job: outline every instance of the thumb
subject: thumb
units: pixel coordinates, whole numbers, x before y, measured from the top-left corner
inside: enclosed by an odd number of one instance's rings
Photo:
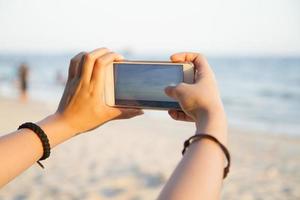
[[[177,95],[176,86],[169,86],[165,88],[165,94],[170,97],[176,100],[177,100],[178,96]]]

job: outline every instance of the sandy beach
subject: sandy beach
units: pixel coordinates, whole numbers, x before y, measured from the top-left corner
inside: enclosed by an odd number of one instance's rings
[[[46,168],[44,171],[36,164],[0,190],[0,200],[19,200],[28,199],[32,200],[67,199],[106,200],[106,199],[139,200],[155,199],[167,179],[181,157],[182,142],[194,132],[194,126],[190,123],[179,122],[147,112],[144,116],[129,120],[111,122],[89,133],[81,135],[53,149],[51,157],[44,162]],[[243,130],[239,130],[234,127],[230,127],[230,143],[229,147],[232,155],[232,167],[229,176],[224,183],[222,199],[235,200],[271,200],[282,199],[293,200],[300,199],[300,138],[295,136],[288,136],[284,134],[260,133]],[[22,123],[26,121],[37,121],[55,111],[55,106],[46,104],[30,102],[25,104],[12,100],[0,98],[0,135],[14,130]]]

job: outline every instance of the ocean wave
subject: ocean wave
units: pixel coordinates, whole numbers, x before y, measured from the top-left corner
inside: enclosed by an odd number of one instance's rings
[[[258,91],[258,95],[262,97],[275,98],[281,99],[284,100],[295,100],[300,101],[300,87],[298,92],[290,91],[282,91],[267,89],[263,89]]]

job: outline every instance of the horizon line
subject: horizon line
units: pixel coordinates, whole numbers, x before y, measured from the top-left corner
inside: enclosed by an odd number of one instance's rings
[[[261,52],[253,53],[253,51],[248,52],[248,53],[244,51],[240,53],[232,52],[228,53],[220,52],[216,52],[208,51],[203,53],[203,51],[198,51],[204,54],[205,56],[210,57],[264,57],[280,57],[295,58],[299,58],[300,56],[300,52],[298,53],[275,53],[267,52],[263,53]],[[77,54],[80,51],[76,50],[32,50],[28,51],[22,50],[0,50],[0,55],[8,55],[6,56],[15,55],[19,55],[23,56],[27,55],[38,56],[44,56],[49,55],[53,56]],[[170,51],[138,51],[130,50],[128,53],[128,49],[124,48],[119,48],[115,51],[122,53],[127,54],[131,56],[159,56],[161,57],[171,55]],[[198,52],[196,51],[191,51],[194,52]]]

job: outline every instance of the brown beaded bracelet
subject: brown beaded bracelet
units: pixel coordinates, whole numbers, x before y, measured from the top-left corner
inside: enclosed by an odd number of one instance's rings
[[[223,179],[225,179],[227,176],[228,175],[231,162],[231,159],[230,154],[226,147],[214,137],[210,135],[206,134],[197,134],[193,136],[192,136],[185,141],[184,143],[184,147],[182,151],[182,154],[183,156],[186,150],[193,142],[198,141],[202,139],[207,139],[212,141],[216,143],[221,148],[225,155],[227,159],[227,165],[224,169]]]

